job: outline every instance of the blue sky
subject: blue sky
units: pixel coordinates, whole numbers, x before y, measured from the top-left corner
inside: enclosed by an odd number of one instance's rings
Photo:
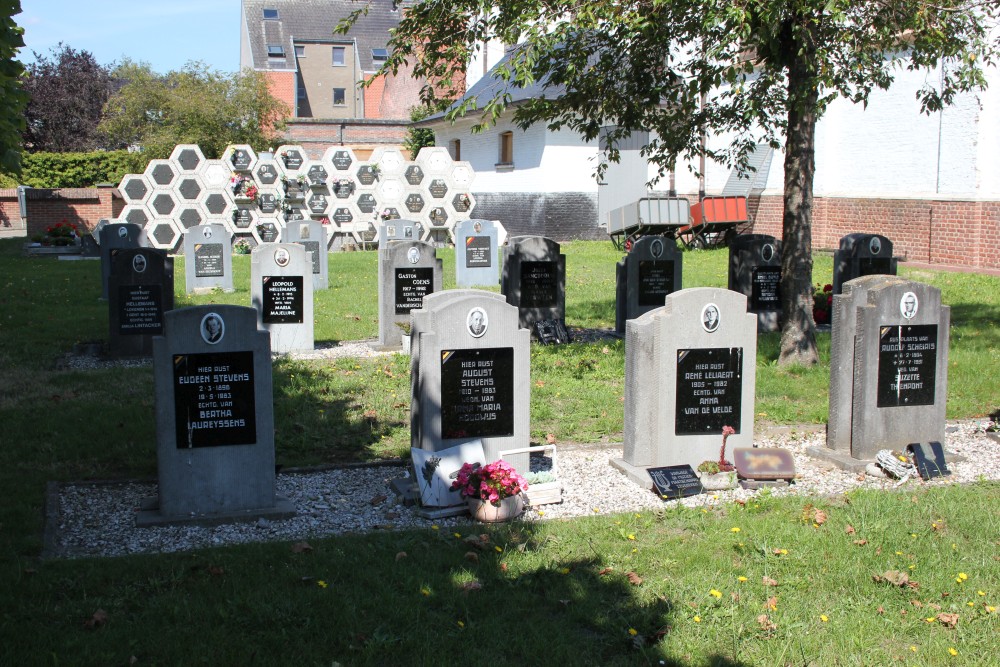
[[[24,30],[25,47],[21,50],[19,59],[26,63],[33,62],[32,50],[47,56],[60,41],[77,50],[90,52],[101,65],[108,65],[125,57],[150,64],[154,71],[161,73],[179,69],[188,61],[201,60],[212,68],[226,72],[236,71],[239,66],[239,38],[240,0],[102,0],[95,2],[80,0],[21,0],[22,13],[13,18]]]

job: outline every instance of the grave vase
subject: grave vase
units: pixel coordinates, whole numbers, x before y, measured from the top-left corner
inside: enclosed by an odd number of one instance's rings
[[[705,490],[727,490],[736,488],[737,484],[737,472],[721,472],[712,474],[698,471],[698,475]]]
[[[518,517],[524,512],[524,503],[521,493],[501,500],[499,506],[492,505],[489,501],[473,498],[467,498],[469,511],[472,517],[478,521],[490,523],[507,521]]]

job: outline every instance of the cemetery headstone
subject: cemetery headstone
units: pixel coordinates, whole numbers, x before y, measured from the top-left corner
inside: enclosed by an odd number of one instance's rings
[[[778,331],[781,308],[780,282],[781,278],[781,242],[772,236],[763,234],[742,234],[733,238],[729,246],[729,262],[728,289],[747,295],[749,311],[757,314],[759,332]]]
[[[940,290],[931,286],[886,275],[869,275],[844,283],[843,293],[833,296],[833,325],[831,337],[831,376],[829,394],[829,416],[826,447],[811,448],[809,453],[832,461],[842,468],[860,471],[883,449],[903,450],[910,443],[944,442],[950,308],[941,304]]]
[[[317,220],[302,220],[287,223],[284,230],[283,241],[287,243],[298,243],[311,253],[311,272],[314,290],[327,289],[329,284],[328,273],[328,261],[326,227]]]
[[[460,287],[498,285],[500,275],[499,264],[498,223],[494,221],[473,219],[458,222],[455,227],[456,267],[456,284]]]
[[[389,241],[378,253],[379,277],[378,290],[379,306],[379,336],[378,347],[382,349],[399,349],[402,345],[403,328],[409,328],[411,311],[421,308],[424,297],[442,290],[442,261],[437,258],[434,246],[427,243],[416,240],[412,241]]]
[[[530,333],[519,326],[518,312],[498,295],[478,290],[451,290],[432,294],[424,299],[422,308],[413,312],[411,371],[411,447],[436,451],[480,440],[488,463],[497,460],[501,452],[528,447],[530,435]],[[522,472],[529,471],[529,453],[510,454],[506,461]]]
[[[510,304],[518,307],[520,314],[520,327],[530,329],[536,336],[535,323],[554,319],[565,326],[565,255],[561,254],[559,243],[547,238],[536,236],[510,237],[508,244],[504,249],[501,282],[501,292]]]
[[[100,248],[102,279],[102,300],[108,300],[108,283],[111,271],[111,250],[116,249],[127,249],[138,248],[146,245],[146,234],[141,226],[129,223],[113,223],[101,227],[98,236]]]
[[[286,353],[296,351],[310,351],[314,349],[314,315],[313,284],[310,272],[309,252],[299,243],[282,243],[278,244],[262,244],[253,249],[251,256],[251,301],[258,314],[257,324],[260,328],[270,332],[270,344],[272,353]]]
[[[896,275],[898,258],[893,256],[893,244],[888,238],[875,234],[853,233],[841,238],[838,250],[834,252],[833,286],[835,295],[842,292],[844,283],[859,277],[869,275]]]
[[[624,333],[627,321],[664,305],[666,296],[682,289],[682,255],[677,249],[675,239],[658,236],[644,236],[635,242],[630,252],[616,265],[616,332]]]
[[[724,426],[731,426],[736,432],[727,439],[729,447],[752,446],[753,438],[756,356],[756,316],[746,310],[746,296],[729,290],[714,288],[692,288],[668,295],[663,306],[626,323],[625,401],[623,458],[613,460],[611,464],[644,488],[652,486],[647,468],[677,465],[697,466],[704,460],[718,460]]]
[[[184,240],[186,290],[189,293],[205,293],[217,288],[225,292],[233,292],[232,243],[228,230],[221,224],[197,225],[185,231]]]
[[[153,352],[152,337],[162,334],[165,313],[173,309],[174,297],[173,259],[167,256],[164,251],[146,248],[122,249],[111,250],[111,273],[109,279],[109,355],[116,357],[129,357],[150,356]]]
[[[294,516],[292,504],[276,495],[271,357],[268,332],[257,329],[257,315],[252,308],[228,305],[192,306],[167,313],[163,335],[154,338],[154,371],[157,441],[158,496],[145,502],[136,522],[140,526],[193,522],[219,523]]]

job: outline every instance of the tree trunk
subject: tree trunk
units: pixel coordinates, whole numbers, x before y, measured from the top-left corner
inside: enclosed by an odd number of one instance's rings
[[[798,51],[799,44],[795,44],[797,55],[792,57],[788,67],[788,120],[784,167],[784,198],[781,293],[783,317],[779,365],[806,364],[810,365],[818,362],[814,323],[812,314],[813,302],[811,231],[815,158],[815,130],[817,115],[817,82],[809,71],[811,50],[808,46]]]

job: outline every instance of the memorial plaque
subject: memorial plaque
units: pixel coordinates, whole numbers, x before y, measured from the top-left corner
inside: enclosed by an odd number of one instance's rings
[[[493,250],[490,236],[482,235],[484,236],[470,236],[466,237],[466,268],[492,267],[492,262]]]
[[[408,184],[412,186],[420,185],[424,175],[422,169],[416,165],[411,165],[405,170],[404,177]]]
[[[442,438],[447,439],[481,437],[504,437],[514,435],[514,349],[510,347],[451,350],[441,350],[441,408]]]
[[[300,169],[303,163],[303,158],[300,152],[296,150],[287,150],[282,152],[281,157],[286,169],[293,171]]]
[[[407,196],[405,203],[408,211],[412,213],[419,213],[423,208],[425,203],[421,195],[413,193]]]
[[[674,292],[674,261],[667,261],[644,260],[639,262],[638,301],[638,306],[663,306],[667,295]]]
[[[295,207],[297,208],[291,208],[283,212],[283,219],[287,222],[300,221],[305,219],[305,215],[303,209]]]
[[[307,176],[312,186],[321,186],[325,185],[328,175],[327,170],[321,166],[323,165],[312,165],[307,172]]]
[[[750,301],[750,310],[756,311],[781,310],[780,290],[781,270],[780,266],[757,266],[752,271],[752,279]]]
[[[550,308],[558,305],[558,263],[553,261],[522,261],[520,279],[521,297],[520,308]]]
[[[264,324],[303,323],[303,276],[264,276],[262,283],[262,294],[263,300],[262,320]]]
[[[162,333],[163,321],[162,290],[161,285],[132,285],[119,285],[119,335],[158,335]]]
[[[311,213],[317,215],[322,215],[326,210],[328,206],[328,202],[326,196],[320,193],[316,193],[310,197],[307,204]]]
[[[697,349],[681,349],[677,350],[675,435],[694,435],[710,433],[722,433],[723,426],[730,425],[739,435],[742,421],[741,417],[743,348],[701,348]]]
[[[270,243],[277,242],[280,235],[280,231],[277,225],[272,222],[259,223],[257,227],[258,234],[263,243]]]
[[[919,475],[924,481],[941,476],[947,476],[952,473],[947,469],[942,443],[935,441],[924,443],[911,443],[906,447],[912,456]]]
[[[333,221],[336,223],[341,225],[351,223],[353,220],[353,216],[351,213],[349,208],[336,208],[333,217]]]
[[[448,189],[446,182],[442,179],[434,179],[429,186],[429,192],[434,199],[441,199],[446,196]]]
[[[422,268],[395,268],[395,314],[407,314],[414,310],[422,307],[423,297],[433,292],[433,268],[426,267]]]
[[[700,480],[690,465],[675,465],[647,469],[647,471],[654,485],[655,492],[664,500],[675,499],[701,494],[704,490]]]
[[[253,215],[250,209],[244,208],[233,209],[232,217],[234,225],[239,228],[244,229],[250,226],[253,221]]]
[[[365,185],[372,185],[377,179],[377,173],[372,165],[365,165],[360,167],[357,173],[358,180]]]
[[[269,162],[264,162],[259,165],[256,170],[257,180],[264,185],[272,185],[278,180],[278,174],[277,170],[273,164]]]
[[[258,207],[261,212],[267,214],[275,212],[277,210],[278,204],[277,197],[272,193],[260,193],[257,198]]]
[[[759,480],[792,480],[795,476],[795,468],[793,459],[789,451],[781,448],[765,448],[739,447],[732,450],[733,461],[740,478]]]
[[[178,449],[235,445],[251,445],[257,443],[253,351],[173,355],[173,380],[175,415],[176,445]]]
[[[368,193],[364,193],[359,196],[357,202],[358,208],[365,213],[371,213],[375,211],[376,201],[373,195]]]
[[[204,243],[200,244],[196,244],[194,257],[195,267],[195,275],[197,278],[208,277],[222,277],[225,275],[224,270],[224,244],[220,243]]]
[[[346,151],[336,151],[333,155],[331,161],[334,167],[338,170],[343,171],[349,169],[352,162],[350,153]]]
[[[250,169],[251,159],[250,153],[243,149],[235,149],[231,156],[231,163],[234,169],[240,171],[244,171]]]
[[[452,203],[453,208],[458,212],[463,213],[469,211],[470,205],[470,200],[467,194],[459,193],[454,196]]]
[[[877,407],[917,406],[934,404],[937,360],[938,325],[880,326],[877,396]]]

